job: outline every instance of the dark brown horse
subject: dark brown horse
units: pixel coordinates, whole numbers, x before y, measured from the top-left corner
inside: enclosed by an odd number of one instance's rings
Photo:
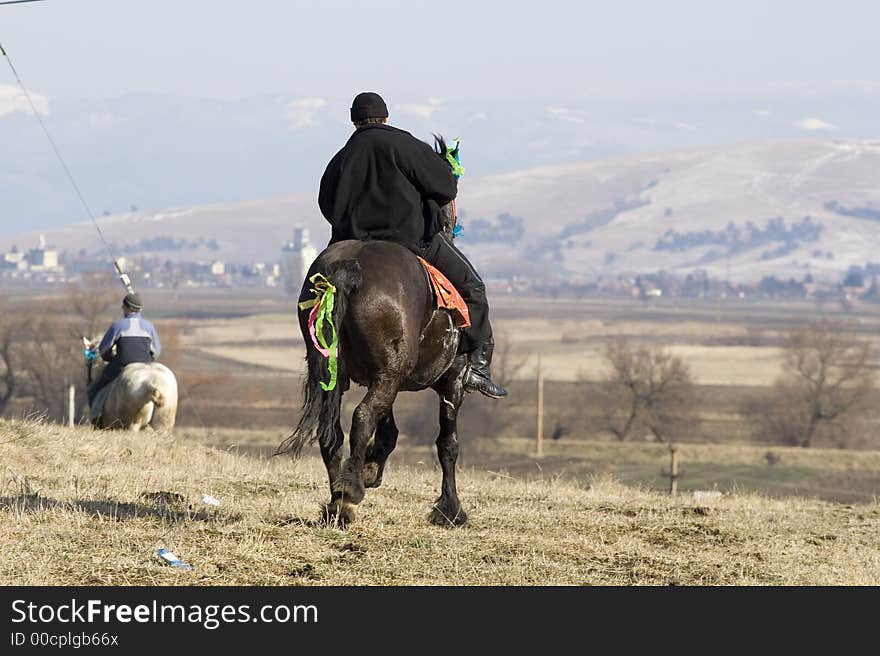
[[[305,444],[317,438],[329,478],[331,499],[325,508],[326,516],[344,522],[354,519],[356,505],[362,501],[366,488],[380,486],[386,460],[395,447],[398,435],[392,407],[399,392],[432,389],[439,395],[439,435],[436,442],[442,473],[441,493],[428,517],[433,523],[450,526],[467,522],[456,491],[455,468],[458,455],[457,417],[464,395],[467,355],[458,354],[459,332],[448,309],[435,309],[433,293],[424,270],[415,254],[401,245],[385,241],[346,241],[334,243],[321,253],[310,268],[300,300],[312,298],[310,276],[321,272],[336,289],[333,316],[339,335],[337,385],[330,391],[324,391],[319,382],[328,380],[328,360],[314,346],[308,325],[309,310],[299,310],[299,320],[307,351],[308,374],[304,387],[304,403],[301,418],[292,435],[277,450],[298,454]],[[341,399],[351,380],[368,389],[352,415],[349,456],[343,460],[344,435],[340,420]],[[449,233],[455,224],[451,204],[444,207],[444,229]]]

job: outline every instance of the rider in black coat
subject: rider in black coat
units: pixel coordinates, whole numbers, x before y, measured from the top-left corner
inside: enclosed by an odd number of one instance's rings
[[[331,243],[347,239],[376,239],[394,241],[414,251],[443,272],[458,289],[468,306],[471,326],[462,331],[461,351],[470,353],[470,371],[465,386],[494,398],[506,396],[506,390],[492,381],[489,369],[494,345],[484,284],[470,263],[442,230],[440,207],[452,201],[457,193],[457,181],[449,164],[428,145],[404,131],[386,124],[388,113],[384,100],[376,93],[366,92],[355,96],[350,112],[355,131],[346,144],[330,161],[321,180],[318,200],[321,211],[332,227]]]

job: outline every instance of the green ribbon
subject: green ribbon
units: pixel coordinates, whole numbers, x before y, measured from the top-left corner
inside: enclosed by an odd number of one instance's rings
[[[464,169],[460,162],[459,152],[460,142],[458,138],[454,138],[451,145],[447,145],[446,154],[446,159],[452,168],[453,173],[456,178],[460,178],[464,173]]]
[[[309,325],[313,341],[317,339],[318,344],[326,353],[330,378],[328,383],[319,381],[324,391],[330,391],[334,389],[337,383],[338,355],[338,334],[332,316],[336,289],[322,273],[316,273],[308,279],[315,286],[311,289],[315,294],[315,298],[299,303],[299,309],[304,310],[318,305],[313,326]],[[324,326],[325,320],[330,327],[331,331],[331,339],[328,345],[324,332]],[[310,316],[310,325],[312,320]]]

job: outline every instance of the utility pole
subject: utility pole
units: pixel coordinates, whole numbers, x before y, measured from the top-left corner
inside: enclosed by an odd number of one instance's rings
[[[544,406],[543,391],[544,381],[543,374],[542,359],[539,353],[537,359],[537,424],[536,429],[537,447],[536,449],[538,458],[542,456],[543,430],[543,404]]]

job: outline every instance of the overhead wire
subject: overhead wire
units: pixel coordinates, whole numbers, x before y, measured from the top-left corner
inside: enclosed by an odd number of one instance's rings
[[[8,52],[0,41],[0,52],[7,62],[19,87],[20,88],[41,128],[52,148],[78,198],[97,231],[100,238],[108,253],[120,280],[128,292],[134,291],[128,275],[123,272],[104,234],[63,156],[56,142],[42,118],[31,96],[23,82]],[[24,2],[31,2],[39,0],[11,0],[0,4],[14,4]]]

